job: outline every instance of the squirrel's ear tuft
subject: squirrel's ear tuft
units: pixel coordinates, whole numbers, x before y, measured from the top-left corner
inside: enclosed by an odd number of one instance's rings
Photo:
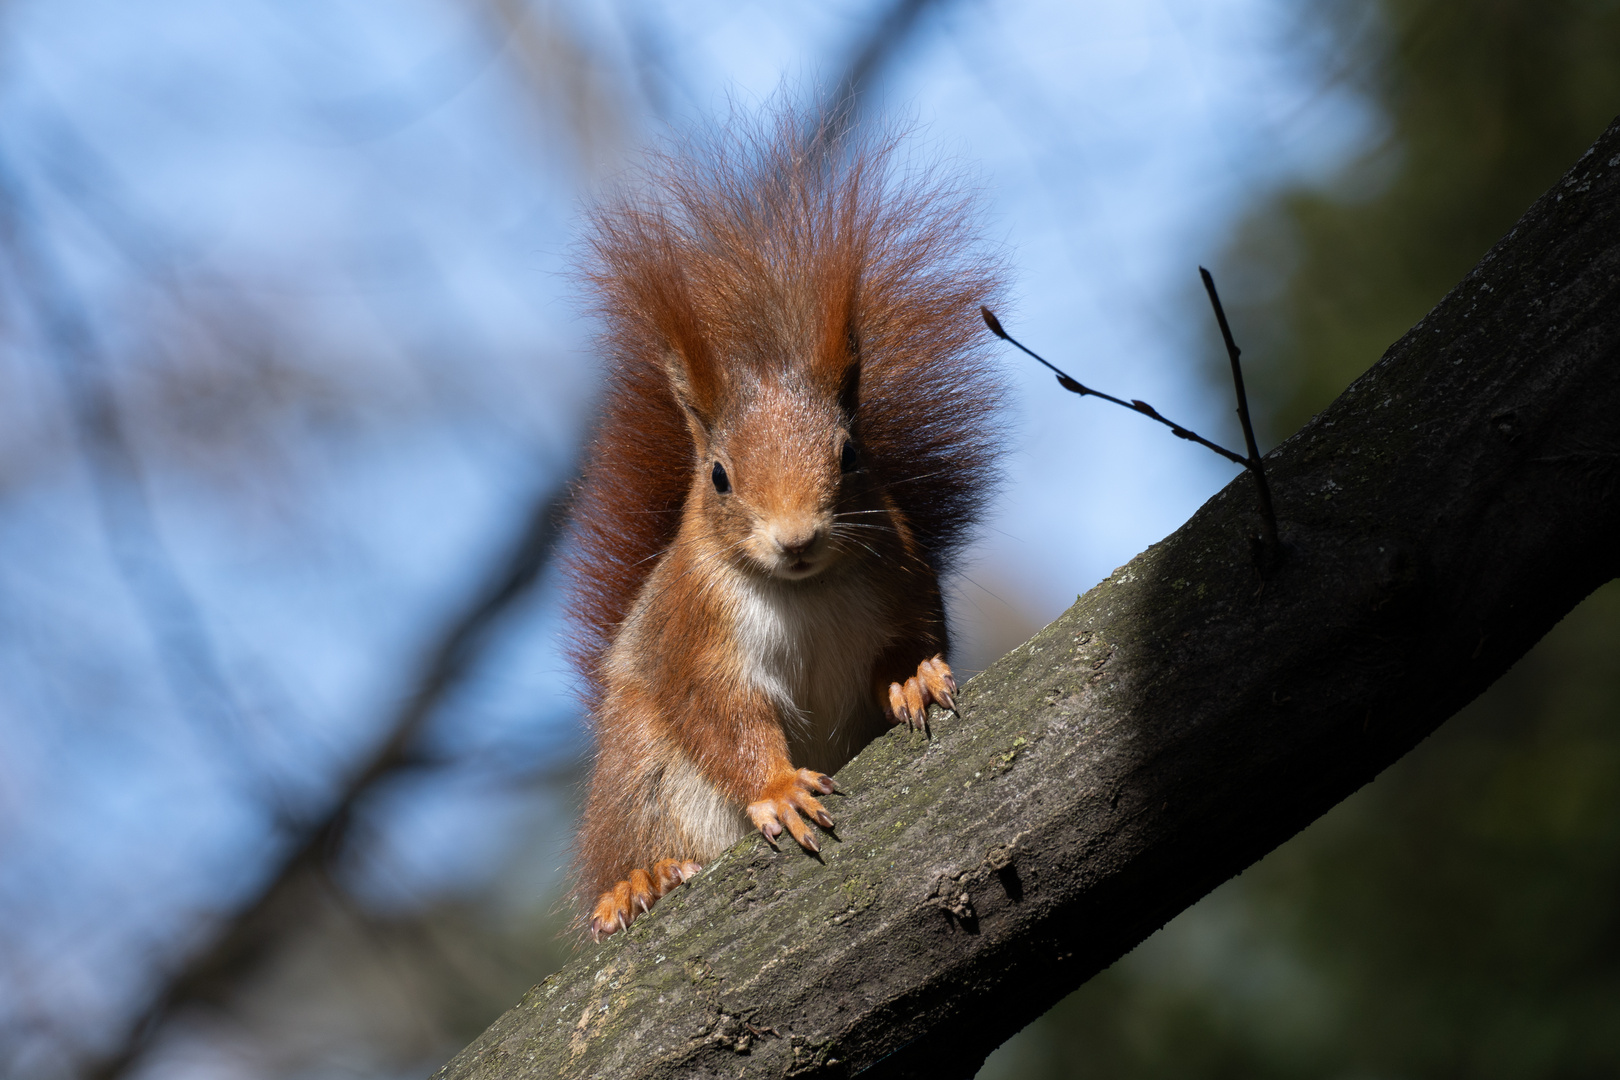
[[[593,242],[598,262],[591,275],[606,296],[603,311],[619,328],[619,334],[638,364],[653,360],[665,375],[673,397],[685,413],[707,431],[722,412],[724,384],[685,266],[691,255],[680,234],[662,214],[626,205],[600,212]]]
[[[842,287],[824,290],[827,299],[819,352],[815,361],[816,380],[837,397],[840,407],[851,421],[855,417],[858,404],[862,357],[855,283],[840,283]]]
[[[683,410],[708,432],[721,413],[725,388],[723,376],[680,271],[670,264],[658,285],[651,307],[664,347],[661,360],[673,394]]]
[[[685,349],[672,345],[663,354],[663,367],[673,395],[683,411],[706,434],[710,433],[719,414],[721,388],[718,370],[712,362],[712,354],[705,348],[698,350]],[[692,358],[695,354],[698,358],[695,363]]]

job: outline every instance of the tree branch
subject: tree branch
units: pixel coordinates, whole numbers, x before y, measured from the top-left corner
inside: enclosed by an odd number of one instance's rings
[[[1367,782],[1490,684],[1587,593],[1620,569],[1620,121],[1458,287],[1330,407],[1268,457],[1287,555],[1262,588],[1245,539],[1254,529],[1247,479],[1238,477],[1181,528],[1089,592],[1053,624],[962,689],[962,719],[940,718],[933,741],[899,730],[877,741],[842,771],[841,843],[826,845],[821,862],[747,838],[632,927],[545,981],[437,1074],[443,1080],[591,1077],[971,1076],[988,1051],[1174,916]]]

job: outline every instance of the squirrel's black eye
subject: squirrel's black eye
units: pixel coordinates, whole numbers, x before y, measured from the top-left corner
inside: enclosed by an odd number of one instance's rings
[[[855,471],[859,466],[859,459],[857,450],[852,440],[846,440],[842,448],[840,464],[842,474],[847,474]]]
[[[711,474],[712,481],[717,492],[721,494],[727,494],[730,490],[730,482],[725,469],[717,460],[713,466]]]

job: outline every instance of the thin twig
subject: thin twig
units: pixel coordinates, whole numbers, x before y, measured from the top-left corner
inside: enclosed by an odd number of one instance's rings
[[[981,313],[987,326],[998,337],[1012,344],[1055,373],[1058,383],[1065,389],[1082,396],[1095,396],[1153,419],[1170,428],[1176,436],[1199,444],[1246,468],[1250,468],[1250,460],[1203,437],[1192,431],[1165,418],[1146,402],[1134,399],[1127,401],[1085,386],[1006,333],[996,316],[987,307],[981,306]]]
[[[1239,350],[1235,343],[1208,269],[1200,267],[1200,273],[1212,302],[1231,362],[1239,414],[1246,442],[1247,456],[1237,454],[1164,417],[1149,404],[1138,399],[1124,400],[1084,385],[1008,334],[992,311],[981,305],[981,314],[988,328],[999,338],[1010,343],[1052,371],[1063,388],[1080,396],[1095,396],[1148,417],[1166,426],[1178,437],[1195,442],[1244,467],[1255,478],[1262,525],[1260,541],[1264,555],[1259,559],[1263,569],[1278,549],[1278,534],[1271,497],[1250,419],[1239,359]]]
[[[1247,467],[1255,479],[1262,522],[1262,542],[1267,552],[1276,552],[1278,545],[1277,527],[1269,487],[1250,418],[1240,361],[1240,350],[1236,344],[1210,272],[1200,265],[1199,271],[1214,310],[1230,360],[1237,402],[1237,409],[1245,438],[1248,455]]]

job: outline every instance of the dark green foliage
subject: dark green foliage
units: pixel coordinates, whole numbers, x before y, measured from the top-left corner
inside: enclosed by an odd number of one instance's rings
[[[1300,1078],[1307,1077],[1610,1077],[1620,1075],[1620,587],[1610,583],[1577,609],[1496,686],[1379,779],[1066,1001],[992,1060],[986,1077]],[[1274,443],[1322,408],[1431,308],[1620,112],[1620,4],[1595,0],[1499,0],[1479,3],[1350,0],[1317,4],[1307,16],[1336,28],[1344,70],[1385,110],[1383,143],[1327,186],[1284,191],[1257,208],[1241,228],[1221,269],[1260,424]],[[1225,379],[1225,360],[1211,356],[1211,372]]]

